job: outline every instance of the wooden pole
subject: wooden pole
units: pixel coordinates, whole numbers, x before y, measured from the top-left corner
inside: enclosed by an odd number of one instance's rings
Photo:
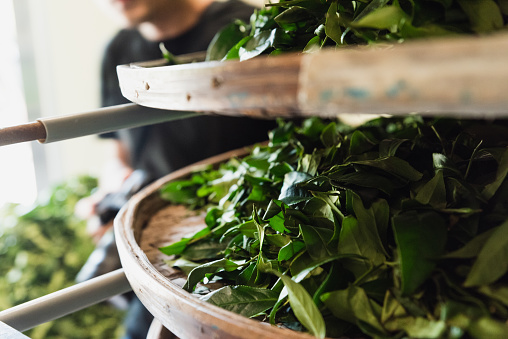
[[[27,123],[21,125],[3,128],[0,128],[0,146],[8,145],[18,143],[35,140],[39,140],[43,141],[46,137],[46,131],[43,124],[39,121]]]

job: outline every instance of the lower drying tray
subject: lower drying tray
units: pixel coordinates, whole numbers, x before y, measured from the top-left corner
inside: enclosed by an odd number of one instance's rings
[[[165,183],[186,177],[197,167],[204,164],[218,164],[236,156],[244,155],[247,150],[236,150],[209,159],[175,172],[157,181],[133,197],[115,220],[115,235],[121,262],[128,280],[137,296],[154,317],[179,338],[260,338],[278,338],[309,339],[314,337],[307,334],[281,328],[247,318],[202,301],[181,288],[186,280],[182,272],[168,266],[163,260],[170,258],[161,253],[158,248],[180,239],[184,236],[204,226],[204,218],[182,206],[169,204],[160,198],[159,190]]]

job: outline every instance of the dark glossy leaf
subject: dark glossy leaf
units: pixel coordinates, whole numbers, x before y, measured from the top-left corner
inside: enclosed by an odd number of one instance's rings
[[[351,155],[357,155],[361,154],[370,150],[375,146],[375,142],[371,141],[364,133],[359,130],[355,130],[351,136],[349,151]]]
[[[300,241],[292,241],[289,243],[281,248],[278,254],[278,260],[281,261],[285,261],[289,260],[294,257],[295,254],[299,252],[303,249],[305,248],[305,243]]]
[[[278,199],[288,205],[292,205],[309,199],[313,196],[309,192],[299,187],[298,188],[298,183],[305,181],[311,178],[309,174],[302,172],[290,172],[285,175],[284,179],[284,183],[279,196]]]
[[[498,3],[501,13],[505,15],[508,15],[508,1],[506,0],[498,0]]]
[[[495,1],[491,0],[457,0],[458,3],[469,18],[473,30],[478,33],[487,33],[503,27],[503,18],[499,8]]]
[[[230,24],[225,27],[216,34],[210,43],[207,50],[206,61],[217,60],[221,60],[227,55],[228,51],[232,48],[242,39],[248,34],[248,29],[246,24],[238,20]]]
[[[348,187],[352,187],[357,186],[377,189],[389,195],[393,194],[394,190],[400,186],[399,182],[395,182],[384,176],[366,171],[355,171],[357,172],[347,173],[338,175],[336,174],[328,176],[335,181],[331,183],[336,186],[340,185]]]
[[[401,320],[401,328],[412,338],[433,338],[438,339],[443,337],[447,330],[447,326],[445,322],[441,320],[430,320],[426,318],[420,317],[405,319]]]
[[[355,20],[352,24],[353,27],[367,27],[379,29],[386,29],[396,33],[399,29],[399,27],[403,25],[405,21],[409,21],[408,15],[398,6],[393,5],[379,8],[362,17],[361,19]]]
[[[201,297],[201,299],[215,305],[246,317],[251,317],[263,312],[274,306],[278,299],[279,293],[269,289],[249,287],[250,286],[226,286],[220,289]]]
[[[467,243],[466,245],[455,251],[443,255],[443,258],[472,258],[476,257],[484,246],[487,241],[492,235],[497,228],[492,229],[480,234]]]
[[[421,180],[422,174],[411,166],[408,162],[397,157],[387,157],[374,160],[355,161],[351,163],[360,165],[369,166],[382,170],[397,177],[410,181],[416,181]]]
[[[505,275],[508,270],[508,248],[508,221],[506,221],[496,229],[485,243],[471,269],[464,283],[465,286],[473,286],[486,285],[494,282],[504,275]]]
[[[275,17],[274,19],[280,27],[287,31],[295,31],[305,26],[308,20],[313,20],[314,18],[310,11],[303,7],[297,6],[293,6]]]
[[[322,46],[322,39],[318,36],[316,36],[311,39],[310,39],[306,45],[303,50],[304,53],[312,53],[320,50]]]
[[[299,164],[299,168],[298,168],[300,172],[304,172],[310,175],[311,176],[315,176],[316,174],[322,158],[322,154],[314,152],[311,154],[306,154],[301,157]]]
[[[196,196],[195,192],[199,186],[194,182],[190,180],[185,181],[180,181],[170,182],[161,188],[161,197],[166,200],[173,202],[175,204],[186,204],[191,205],[196,202]]]
[[[496,320],[488,317],[489,316],[485,316],[472,322],[468,329],[468,333],[475,339],[487,338],[491,338],[502,339],[508,337],[508,328],[505,323]]]
[[[238,54],[240,61],[244,61],[255,57],[261,54],[271,47],[272,47],[275,35],[275,30],[267,30],[260,32],[247,41],[240,48],[239,46]]]
[[[367,4],[355,18],[355,21],[357,21],[368,15],[376,10],[385,6],[389,1],[390,0],[373,0]]]
[[[393,216],[392,223],[393,229],[397,245],[398,257],[400,267],[401,291],[403,295],[408,295],[414,293],[429,277],[436,264],[437,260],[443,253],[447,237],[447,226],[443,218],[436,213],[430,211],[419,213],[413,211]]]
[[[360,260],[356,259],[343,262],[344,267],[354,273],[356,277],[359,277],[371,269],[374,263],[379,264],[383,262],[385,258],[383,254],[376,249],[376,245],[372,243],[369,237],[362,232],[362,228],[355,217],[351,216],[344,217],[340,234],[338,249],[338,253],[341,254],[357,255],[359,257],[366,258]]]
[[[379,147],[379,156],[382,157],[391,157],[396,156],[397,151],[401,145],[408,141],[408,139],[385,139],[380,142]]]
[[[226,55],[222,60],[222,61],[229,60],[237,60],[241,57],[239,55],[241,47],[245,45],[248,41],[252,39],[252,36],[247,36],[243,38],[230,49]]]
[[[215,259],[219,257],[221,252],[226,248],[227,244],[225,243],[219,243],[213,240],[207,239],[207,241],[203,240],[191,245],[186,247],[181,253],[182,257],[186,258],[187,260],[196,261],[208,259]]]
[[[193,269],[188,276],[187,280],[183,288],[188,291],[192,291],[195,287],[197,283],[204,279],[206,274],[215,272],[218,270],[223,269],[227,271],[231,271],[237,269],[238,265],[230,260],[224,258],[203,264]]]
[[[323,129],[320,138],[322,142],[325,147],[329,147],[338,146],[339,141],[341,141],[342,137],[339,132],[337,128],[337,124],[335,122],[331,122],[324,128]]]
[[[165,262],[171,267],[177,267],[187,275],[195,268],[201,265],[201,264],[190,261],[183,258],[179,258],[175,260],[166,260]]]
[[[377,219],[373,207],[366,209],[360,197],[352,192],[352,208],[357,219],[360,232],[364,234],[368,240],[367,243],[376,251],[381,254],[379,257],[383,256],[383,258],[388,255],[383,245],[379,231],[386,231],[389,213],[387,210],[388,205],[385,200],[380,200],[376,205],[376,209],[379,213]],[[382,263],[375,260],[372,261],[376,265]],[[378,217],[381,224],[378,228],[377,222]],[[383,238],[386,238],[386,234],[383,234]]]
[[[250,265],[243,269],[236,279],[237,284],[240,285],[254,286],[255,284],[256,276],[258,272],[256,263],[251,263]]]
[[[282,280],[287,290],[289,302],[296,317],[311,334],[318,338],[324,338],[326,334],[325,324],[322,316],[319,310],[308,293],[303,286],[293,281],[290,277],[281,274],[277,272],[272,272],[275,274]]]
[[[291,242],[290,237],[285,235],[279,234],[265,234],[265,238],[268,243],[275,246],[279,247],[283,247],[287,245],[287,244]]]
[[[435,208],[440,209],[445,208],[447,203],[446,194],[446,189],[445,185],[442,171],[438,170],[433,178],[423,185],[417,192],[415,199],[419,202],[424,205],[430,205]]]
[[[508,149],[505,149],[499,162],[498,169],[496,173],[496,177],[493,182],[485,186],[485,187],[481,194],[485,199],[489,200],[493,196],[504,181],[508,173]]]
[[[359,320],[364,322],[372,327],[381,333],[387,333],[380,322],[381,312],[381,307],[376,303],[371,301],[363,289],[356,286],[352,286],[344,290],[335,291],[324,294],[321,299],[336,317],[350,322],[355,323]]]
[[[198,231],[191,236],[182,238],[181,240],[164,247],[159,248],[159,250],[163,253],[167,255],[171,255],[180,254],[184,251],[187,246],[189,242],[203,237],[210,233],[210,229],[209,228],[205,228],[203,229]]]
[[[451,176],[462,177],[462,173],[457,168],[454,162],[448,158],[448,157],[443,154],[437,153],[435,153],[431,156],[433,156],[433,164],[435,171],[442,170],[444,171],[444,176]]]
[[[326,15],[325,30],[326,36],[333,40],[337,44],[341,44],[342,30],[341,28],[339,15],[337,12],[338,6],[338,2],[332,2],[330,6]]]
[[[308,252],[313,259],[318,260],[330,256],[330,252],[327,247],[328,242],[333,236],[333,230],[327,229],[323,229],[303,224],[299,227]]]
[[[284,162],[283,163],[273,164],[270,166],[269,171],[271,174],[277,178],[283,178],[285,174],[295,170],[288,163]]]

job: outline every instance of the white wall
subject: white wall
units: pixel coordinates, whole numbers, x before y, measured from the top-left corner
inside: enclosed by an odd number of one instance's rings
[[[91,110],[99,107],[100,94],[99,81],[100,60],[104,46],[118,28],[98,7],[94,1],[60,0],[28,0],[28,5],[34,46],[36,71],[42,116],[53,116]],[[111,142],[99,140],[95,135],[51,144],[43,145],[47,158],[47,171],[50,182],[55,183],[67,178],[80,174],[98,175],[111,150]]]

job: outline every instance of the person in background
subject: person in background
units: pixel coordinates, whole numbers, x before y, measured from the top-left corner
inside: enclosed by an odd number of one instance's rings
[[[98,242],[97,247],[77,277],[78,282],[103,274],[120,267],[111,225],[116,214],[132,195],[152,181],[185,166],[232,149],[250,145],[267,139],[269,130],[276,126],[273,121],[221,116],[200,116],[171,122],[118,131],[100,136],[114,140],[116,150],[115,159],[116,164],[100,182],[104,184],[95,195],[77,204],[78,214],[97,221],[91,233]],[[236,19],[248,21],[255,8],[238,0],[217,1],[211,0],[95,0],[106,10],[119,20],[125,28],[119,31],[106,48],[102,64],[101,83],[102,106],[108,106],[121,104],[129,102],[121,95],[115,66],[135,62],[162,59],[162,54],[159,44],[163,43],[166,49],[174,55],[179,55],[205,51],[216,32]],[[145,338],[152,317],[134,296],[130,303],[126,323],[126,338]]]

